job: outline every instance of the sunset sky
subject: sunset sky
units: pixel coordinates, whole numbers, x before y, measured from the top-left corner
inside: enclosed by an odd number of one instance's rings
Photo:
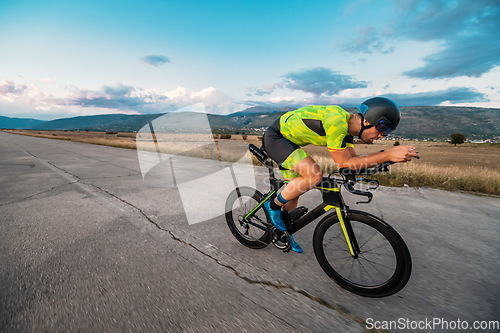
[[[221,1],[144,1],[0,0],[0,115],[47,120],[74,116],[115,113],[141,114],[165,112],[202,102],[210,113],[226,114],[255,106],[299,106],[315,104],[333,104],[355,106],[367,98],[377,95],[391,97],[401,106],[440,105],[500,107],[500,2],[496,0],[457,1],[431,0],[390,1],[386,0],[320,1]]]

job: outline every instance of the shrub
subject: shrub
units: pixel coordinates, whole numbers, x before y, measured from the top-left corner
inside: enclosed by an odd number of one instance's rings
[[[455,133],[450,135],[450,143],[455,145],[456,146],[458,144],[463,144],[465,141],[466,137],[461,133]]]

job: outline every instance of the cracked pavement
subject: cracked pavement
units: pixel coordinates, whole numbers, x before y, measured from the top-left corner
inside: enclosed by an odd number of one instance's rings
[[[0,331],[140,331],[231,332],[284,330],[295,332],[364,332],[366,318],[381,320],[412,319],[439,317],[466,320],[497,320],[500,263],[498,259],[499,199],[433,190],[381,188],[375,194],[373,204],[355,207],[385,217],[405,238],[413,255],[414,271],[408,286],[396,295],[383,299],[367,299],[347,292],[329,280],[317,263],[312,248],[313,223],[295,236],[306,252],[302,255],[284,253],[270,246],[261,250],[246,249],[234,239],[221,216],[193,225],[188,225],[177,190],[173,187],[153,186],[141,178],[136,151],[55,140],[18,136],[0,132],[0,231]],[[313,205],[319,194],[310,192],[303,200]],[[467,201],[471,206],[465,212],[462,205]]]

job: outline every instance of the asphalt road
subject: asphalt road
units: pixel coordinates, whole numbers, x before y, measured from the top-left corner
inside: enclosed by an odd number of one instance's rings
[[[0,332],[31,331],[41,332],[76,331],[241,332],[364,332],[368,323],[394,321],[416,325],[437,319],[467,322],[500,320],[500,244],[500,199],[431,189],[399,188],[379,188],[371,205],[354,205],[355,198],[347,198],[352,205],[382,217],[398,230],[407,243],[413,257],[413,274],[407,286],[396,295],[380,299],[364,298],[345,291],[330,280],[316,262],[311,243],[314,224],[309,225],[295,236],[304,249],[304,254],[284,253],[271,246],[261,250],[246,249],[231,236],[223,216],[217,216],[209,200],[226,196],[231,185],[201,176],[191,184],[193,170],[203,171],[212,168],[211,162],[178,160],[152,168],[143,178],[136,150],[131,150],[21,136],[0,132]],[[320,196],[316,191],[305,196],[302,204],[313,205]],[[227,168],[220,166],[220,177],[227,177]],[[197,185],[204,188],[198,195],[191,190]],[[199,214],[205,214],[208,220],[200,221]]]

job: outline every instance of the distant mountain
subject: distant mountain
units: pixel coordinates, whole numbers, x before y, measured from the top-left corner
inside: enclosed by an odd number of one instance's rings
[[[450,134],[457,133],[462,133],[469,139],[486,139],[500,137],[500,109],[494,108],[465,107],[443,106],[421,106],[419,107],[401,107],[402,118],[395,135],[407,138],[421,139],[426,138],[431,138],[448,139]]]
[[[0,117],[0,128],[27,128],[43,130],[81,130],[104,131],[138,131],[145,125],[154,120],[156,124],[162,123],[160,127],[166,130],[180,132],[189,130],[202,131],[210,129],[215,133],[243,133],[247,134],[258,133],[262,134],[264,130],[284,113],[295,108],[291,107],[275,108],[254,107],[228,115],[219,115],[188,112],[142,115],[128,115],[118,114],[75,117],[44,122],[31,119],[18,119],[20,123],[13,118]],[[498,138],[500,134],[500,109],[444,106],[421,106],[419,107],[401,107],[402,120],[394,135],[401,138],[423,139],[427,138],[440,139],[447,139],[451,133],[462,132],[468,139],[485,139]],[[356,113],[358,109],[352,108],[345,109],[352,113]],[[209,125],[207,127],[207,116]]]
[[[397,130],[393,133],[397,137],[416,139],[448,139],[450,134],[459,132],[464,134],[468,139],[490,139],[495,138],[500,139],[500,109],[494,108],[465,107],[445,106],[417,106],[415,107],[401,107],[402,118]],[[256,112],[247,112],[247,110],[226,116],[232,118],[238,129],[246,131],[261,130],[267,127],[276,119],[288,109],[278,111],[270,112],[264,108],[260,107],[257,109],[252,107],[250,111],[258,111]],[[358,113],[357,108],[344,108],[351,113]]]
[[[43,121],[34,119],[22,118],[12,118],[8,117],[0,116],[0,128],[11,129],[29,129],[41,124],[45,122]]]
[[[162,114],[138,115],[111,114],[109,115],[105,115],[83,116],[59,119],[48,121],[36,126],[32,127],[32,129],[43,130],[81,130],[104,131],[136,131],[153,119],[158,118]]]
[[[288,106],[282,107],[270,107],[254,106],[256,107],[252,107],[245,109],[245,110],[230,114],[232,115],[230,116],[242,116],[256,114],[270,113],[281,112],[287,112],[298,108],[296,107],[292,107]]]

